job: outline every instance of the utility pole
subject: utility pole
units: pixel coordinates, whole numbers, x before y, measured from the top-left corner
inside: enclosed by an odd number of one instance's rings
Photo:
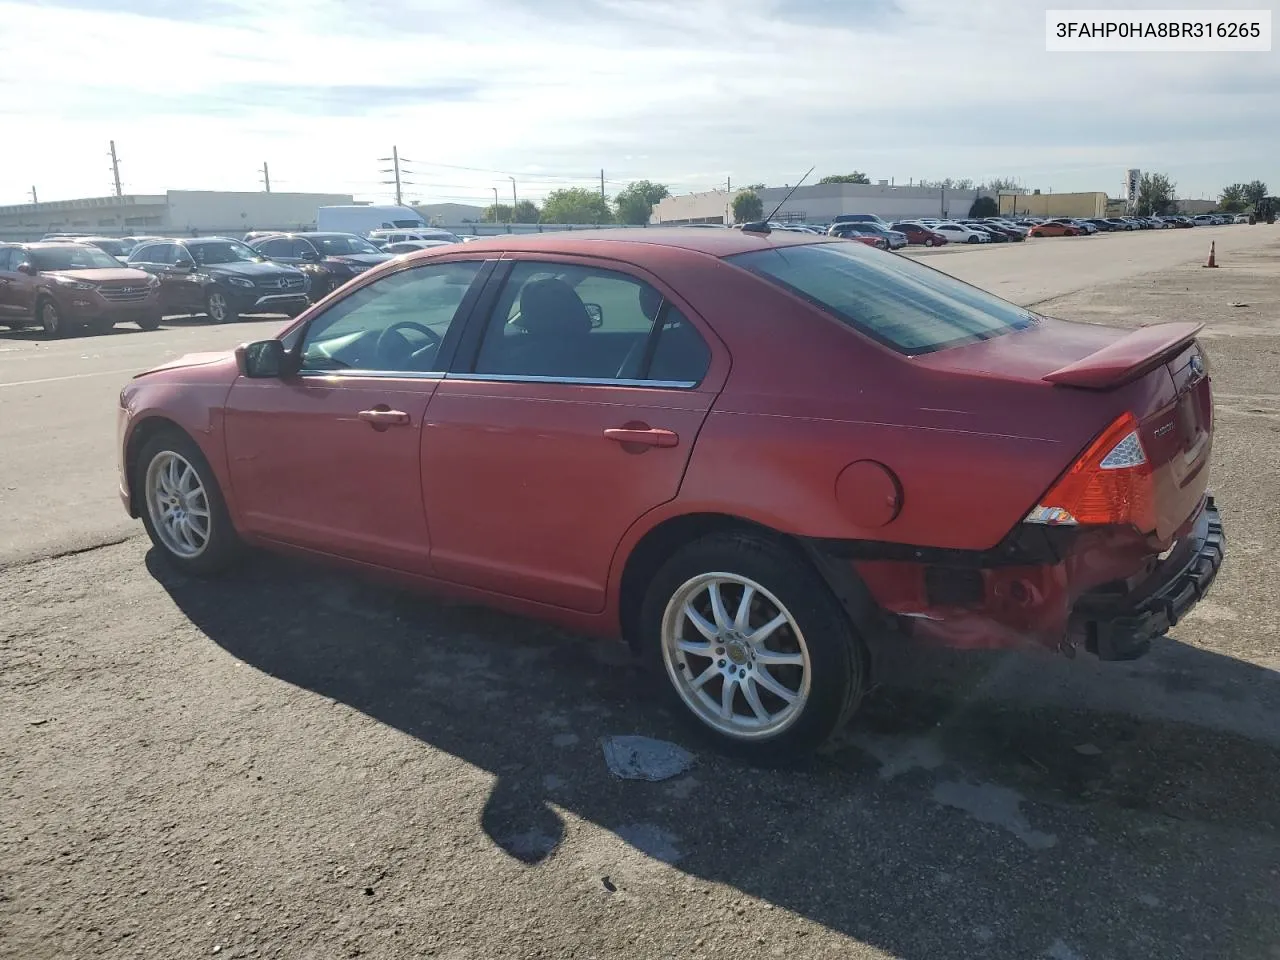
[[[516,179],[512,176],[507,177],[511,180],[512,186],[513,205],[512,222],[516,222],[516,208],[518,205]]]
[[[271,192],[271,187],[269,175],[269,170],[267,161],[264,162],[259,172],[262,174],[266,194]]]
[[[731,176],[726,178],[726,192],[731,194],[732,192],[731,180]]]
[[[402,158],[398,152],[398,147],[393,146],[393,153],[391,157],[378,159],[382,162],[392,162],[392,169],[382,169],[382,173],[393,174],[394,179],[390,181],[383,181],[384,184],[394,184],[395,190],[395,205],[402,205],[402,186],[406,184],[413,185],[402,178],[402,164],[413,162],[406,158]]]
[[[38,204],[38,198],[36,188],[33,184],[30,191],[32,199],[32,204]]]
[[[111,140],[109,154],[111,158],[114,183],[115,197],[122,197],[122,190],[119,172],[119,162],[114,141],[115,140]]]
[[[602,200],[605,199],[605,183],[604,172],[603,167],[600,172],[600,195]]]

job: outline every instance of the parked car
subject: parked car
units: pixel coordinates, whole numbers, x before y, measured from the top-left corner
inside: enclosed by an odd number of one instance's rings
[[[898,250],[908,245],[908,239],[906,234],[892,229],[879,222],[873,221],[847,221],[833,224],[828,231],[828,235],[835,236],[845,236],[851,231],[867,235],[876,235],[884,237],[888,250]]]
[[[1028,234],[1032,237],[1070,237],[1077,236],[1082,233],[1081,229],[1072,224],[1061,221],[1047,221],[1032,228]]]
[[[159,278],[161,304],[166,313],[203,313],[216,322],[233,322],[243,314],[296,314],[308,305],[308,279],[302,272],[293,267],[272,262],[251,247],[235,239],[215,237],[164,240],[140,244],[130,254],[129,263]]]
[[[1121,217],[1115,217],[1113,218],[1105,218],[1107,223],[1111,224],[1114,230],[1137,230],[1137,225]]]
[[[1082,235],[1094,235],[1099,232],[1099,228],[1091,220],[1080,218],[1064,218],[1065,221],[1077,227],[1080,231]]]
[[[828,236],[841,239],[856,240],[870,246],[885,250],[889,250],[889,242],[887,236],[867,226],[867,221],[848,221],[833,223],[828,229]]]
[[[245,234],[241,239],[244,243],[252,245],[254,241],[266,238],[280,235],[283,231],[270,230],[265,231],[251,231]]]
[[[410,240],[387,244],[382,248],[382,252],[391,255],[401,255],[431,248],[450,245],[450,241],[436,240]],[[483,238],[475,237],[463,239],[473,241]]]
[[[1008,234],[985,222],[971,221],[967,221],[963,225],[968,227],[972,230],[984,233],[989,236],[989,242],[1000,243],[1005,243],[1010,242],[1011,238]],[[1024,239],[1020,234],[1017,239],[1021,240]]]
[[[37,323],[49,337],[62,337],[85,328],[96,333],[108,332],[118,322],[134,322],[143,330],[155,330],[162,322],[157,281],[142,271],[125,267],[108,253],[91,244],[66,241],[0,245],[0,322],[14,329]]]
[[[138,236],[128,236],[120,238],[120,242],[124,248],[126,258],[139,243],[149,241],[166,239],[159,236],[143,235]]]
[[[1247,224],[1250,222],[1249,215],[1245,214],[1239,214],[1234,217],[1233,223],[1238,224]]]
[[[333,289],[378,264],[390,259],[391,254],[381,251],[366,240],[354,234],[331,232],[310,232],[297,234],[280,234],[260,239],[250,245],[261,254],[278,263],[285,263],[300,269],[310,279],[309,294],[312,300],[318,300]]]
[[[950,222],[940,222],[931,228],[943,235],[952,243],[967,243],[972,244],[990,242],[991,238],[988,234],[958,223]]]
[[[1018,224],[1013,221],[1002,218],[988,218],[983,221],[1002,230],[1016,232],[1020,237],[1025,238],[1029,232],[1029,227]]]
[[[909,244],[931,247],[944,245],[948,242],[946,236],[921,223],[903,221],[892,224],[892,229],[905,235]]]
[[[1191,219],[1185,216],[1175,215],[1164,218],[1170,223],[1173,228],[1191,228],[1197,225]]]
[[[400,242],[408,240],[442,240],[452,243],[462,242],[460,238],[450,231],[438,228],[423,227],[418,229],[374,230],[367,235],[370,241],[379,244],[384,244]]]
[[[1127,329],[1044,318],[904,257],[883,256],[847,242],[780,232],[618,231],[517,236],[422,252],[375,267],[275,335],[219,356],[199,354],[134,377],[119,395],[121,496],[130,515],[141,518],[160,558],[187,575],[211,575],[234,565],[243,545],[282,546],[548,621],[571,631],[625,638],[663,680],[672,705],[697,727],[750,758],[787,758],[829,739],[857,709],[879,653],[916,642],[1093,653],[1103,660],[1134,659],[1206,594],[1223,560],[1218,506],[1207,496],[1213,429],[1211,389],[1196,322]]]

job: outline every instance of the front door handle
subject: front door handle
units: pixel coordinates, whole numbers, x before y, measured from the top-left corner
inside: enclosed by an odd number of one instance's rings
[[[603,436],[607,439],[626,445],[637,445],[668,448],[677,446],[679,442],[678,434],[669,430],[658,428],[651,428],[647,427],[638,427],[607,428],[603,432]]]
[[[376,428],[384,428],[394,425],[409,425],[411,421],[409,414],[405,412],[381,406],[371,409],[359,411],[358,418],[371,424]]]

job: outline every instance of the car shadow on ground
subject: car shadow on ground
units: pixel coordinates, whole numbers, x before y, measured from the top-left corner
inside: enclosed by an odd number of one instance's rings
[[[558,807],[599,825],[646,855],[694,877],[725,885],[908,960],[985,956],[1132,957],[1265,956],[1280,939],[1280,901],[1276,872],[1280,827],[1280,748],[1201,727],[1065,707],[1019,705],[985,699],[980,692],[1012,662],[1007,656],[970,660],[971,670],[924,684],[877,689],[841,743],[793,769],[760,770],[720,755],[668,709],[658,687],[618,645],[591,642],[497,613],[383,588],[292,560],[257,557],[228,579],[199,583],[172,572],[152,549],[146,565],[190,620],[225,651],[274,678],[324,695],[493,774],[496,782],[477,820],[493,843],[534,870],[562,855],[569,840]],[[599,740],[618,734],[640,734],[679,742],[698,756],[692,773],[661,783],[617,780],[605,766]],[[1280,691],[1280,675],[1168,640],[1205,675]],[[627,869],[600,865],[604,889],[626,889]]]

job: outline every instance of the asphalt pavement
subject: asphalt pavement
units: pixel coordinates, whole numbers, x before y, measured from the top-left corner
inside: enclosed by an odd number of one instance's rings
[[[115,401],[129,373],[186,352],[230,347],[278,329],[283,320],[217,326],[177,320],[160,330],[47,342],[32,333],[0,334],[0,770],[0,957],[576,957],[1139,958],[1280,958],[1280,658],[1276,651],[1280,469],[1280,228],[1236,226],[924,252],[926,262],[1052,314],[1130,326],[1156,319],[1204,318],[1219,405],[1213,480],[1228,525],[1229,561],[1208,599],[1146,658],[1128,665],[1040,656],[922,658],[873,694],[845,737],[816,760],[794,769],[760,770],[723,758],[660,705],[654,683],[621,650],[501,615],[393,591],[306,564],[259,555],[228,579],[201,583],[169,573],[115,499]],[[641,734],[684,745],[696,757],[692,771],[659,783],[616,779],[604,763],[602,737]],[[1221,270],[1199,267],[1214,239]]]

